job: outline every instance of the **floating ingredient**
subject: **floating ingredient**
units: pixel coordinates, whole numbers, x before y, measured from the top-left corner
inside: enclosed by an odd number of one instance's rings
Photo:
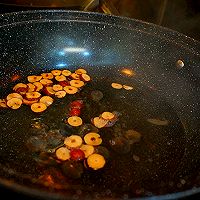
[[[33,112],[40,113],[46,110],[47,108],[46,104],[42,103],[34,103],[31,105],[31,109]]]
[[[63,86],[62,86],[59,84],[54,84],[56,85],[52,85],[54,86],[52,87],[55,92],[63,90]]]
[[[52,96],[55,94],[55,90],[54,92],[53,87],[50,86],[46,86],[43,88],[43,92],[45,95]]]
[[[169,121],[168,123],[168,120],[164,119],[163,120],[154,118],[149,118],[151,119],[147,119],[148,122],[155,125],[165,126],[168,125]]]
[[[39,100],[40,96],[41,98],[41,93],[37,92],[27,92],[25,95],[25,99],[32,101],[37,100]]]
[[[64,147],[61,147],[57,149],[56,152],[56,157],[60,160],[64,161],[69,160],[71,156],[70,155],[70,150],[68,148]]]
[[[62,72],[62,76],[63,75],[67,77],[71,75],[71,71],[69,70],[63,70]]]
[[[40,91],[43,89],[43,85],[39,82],[35,82],[32,84],[36,87],[35,91],[39,92]]]
[[[7,101],[7,106],[13,109],[19,109],[20,108],[22,104],[22,100],[18,98],[13,98]]]
[[[6,98],[7,102],[8,101],[13,98],[17,98],[22,100],[23,98],[20,94],[16,93],[13,93],[9,94]]]
[[[67,94],[74,94],[78,92],[78,89],[76,87],[70,86],[65,86],[63,89],[65,90]]]
[[[105,120],[112,120],[115,116],[113,113],[109,112],[103,112],[101,115],[101,117]]]
[[[71,86],[78,88],[80,88],[84,86],[84,82],[80,80],[71,80],[70,83]]]
[[[0,99],[0,108],[7,108],[6,100],[4,99]]]
[[[55,96],[58,98],[64,98],[66,95],[66,91],[62,91],[64,90],[55,92]]]
[[[102,142],[102,140],[99,134],[97,133],[89,132],[91,133],[89,133],[84,136],[84,140],[86,144],[94,146],[97,146],[101,144]]]
[[[33,76],[28,76],[27,78],[30,83],[37,82],[41,80],[42,78],[42,76],[38,76],[32,75]]]
[[[116,137],[110,140],[109,142],[111,147],[116,153],[121,154],[126,154],[130,152],[131,148],[129,141],[125,138],[121,136],[117,137]]]
[[[61,75],[62,71],[60,70],[52,70],[51,72],[54,76],[58,76]]]
[[[76,74],[77,73],[73,73],[69,76],[73,79],[76,80],[80,80],[80,75]]]
[[[91,92],[91,97],[93,101],[98,102],[103,98],[103,93],[102,92],[98,90],[95,90]]]
[[[124,84],[124,85],[117,83],[113,83],[111,84],[112,88],[117,89],[122,89],[122,88],[126,90],[131,90],[135,89],[131,86],[127,85]]]
[[[28,90],[28,86],[26,84],[22,83],[17,83],[19,84],[16,84],[13,88],[14,91],[21,94],[25,94]]]
[[[41,79],[40,82],[43,86],[49,86],[53,85],[53,81],[48,79]]]
[[[52,97],[48,96],[44,96],[42,97],[41,97],[39,102],[42,103],[43,103],[47,106],[49,106],[53,103],[54,99]]]
[[[134,130],[129,130],[125,132],[124,137],[128,140],[130,144],[133,144],[139,142],[141,139],[141,134],[138,132]]]
[[[74,72],[79,75],[83,74],[87,74],[87,71],[85,69],[81,68],[78,69]]]
[[[84,144],[79,148],[84,152],[85,156],[85,158],[86,158],[94,153],[94,147],[92,145]]]
[[[55,76],[55,80],[59,82],[62,81],[66,81],[67,80],[65,76],[63,75],[57,75],[59,76]]]
[[[70,85],[69,81],[65,80],[67,81],[60,81],[59,84],[60,85],[63,87],[67,86],[71,86]]]
[[[43,79],[53,79],[54,77],[52,73],[42,73],[41,75]]]
[[[77,126],[81,126],[82,124],[83,123],[81,118],[77,116],[72,116],[68,118],[67,121],[69,125],[77,127]]]
[[[91,81],[91,77],[87,74],[81,74],[80,76],[80,80],[85,81],[83,82],[87,82]]]
[[[71,107],[69,108],[76,108],[81,109],[83,106],[83,100],[74,100],[76,101],[72,101],[69,106]]]
[[[88,166],[94,170],[97,170],[103,168],[106,162],[103,156],[99,154],[96,153],[91,155],[87,158],[87,162]]]
[[[81,110],[77,108],[72,108],[69,113],[69,116],[80,116],[81,112]]]
[[[95,118],[90,121],[95,125],[93,126],[96,126],[97,128],[101,128],[105,127],[108,121],[103,119],[99,117],[95,117]]]
[[[98,117],[94,117],[96,118],[91,119],[91,122],[98,128],[108,127],[112,127],[118,120],[118,118],[120,115],[120,113],[116,111],[112,112],[113,113],[109,112],[104,112]]]
[[[54,96],[54,95],[58,98],[64,98],[68,94],[74,94],[80,91],[80,88],[84,86],[85,82],[89,82],[91,79],[87,73],[85,69],[80,68],[73,73],[66,69],[62,70],[52,70],[51,73],[43,73],[39,75],[33,75],[27,76],[28,83],[17,83],[13,88],[14,92],[8,95],[6,104],[1,101],[0,108],[7,107],[7,106],[13,109],[18,109],[23,104],[27,105],[32,106],[32,111],[38,113],[42,112],[47,109],[42,105],[34,104],[37,103],[43,103],[47,106],[51,105],[54,99],[46,96]],[[20,99],[22,102],[18,100],[14,99],[15,98]]]
[[[65,137],[64,144],[69,148],[77,148],[81,146],[83,142],[81,137],[77,135],[72,135],[70,136],[66,138]]]
[[[112,83],[111,86],[115,89],[122,89],[123,86],[121,84],[117,83]]]
[[[126,90],[133,90],[133,87],[128,85],[123,85],[123,88]]]
[[[85,156],[85,153],[80,149],[71,149],[70,152],[71,160],[77,161],[84,160]]]
[[[36,91],[36,86],[34,84],[30,83],[26,84],[28,85],[28,92],[32,92]]]

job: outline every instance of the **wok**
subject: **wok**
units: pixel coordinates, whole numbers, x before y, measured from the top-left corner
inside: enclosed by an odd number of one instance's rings
[[[37,179],[41,173],[33,159],[33,155],[26,148],[26,142],[31,135],[30,126],[33,118],[45,118],[45,113],[38,116],[26,107],[16,110],[1,110],[0,115],[0,182],[2,187],[14,192],[20,192],[28,197],[52,199],[125,199],[140,198],[171,199],[189,196],[200,192],[199,186],[200,136],[200,91],[200,45],[198,41],[171,30],[141,21],[125,18],[92,13],[69,11],[48,10],[44,11],[32,11],[6,14],[0,15],[0,65],[1,99],[10,92],[10,88],[19,81],[31,74],[37,74],[55,69],[68,69],[73,70],[80,66],[85,68],[91,75],[95,89],[101,90],[114,108],[122,112],[126,110],[126,115],[122,114],[121,118],[142,134],[141,142],[132,146],[131,151],[127,154],[120,155],[116,154],[101,172],[90,172],[74,182],[64,183],[67,187],[63,190],[38,184]],[[111,89],[110,84],[114,82],[131,85],[136,89],[129,91]],[[48,120],[59,129],[57,122],[60,114],[65,109],[61,106],[60,110],[52,113]],[[168,120],[168,126],[161,126],[149,123],[147,119],[154,118]],[[12,77],[16,74],[20,76],[19,80],[13,81]],[[178,60],[183,61],[184,66],[177,65]],[[140,159],[133,160],[134,155],[138,155]]]

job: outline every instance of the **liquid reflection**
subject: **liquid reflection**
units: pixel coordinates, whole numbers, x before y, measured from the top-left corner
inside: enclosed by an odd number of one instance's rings
[[[85,56],[86,57],[91,55],[90,52],[86,51],[84,53],[83,51],[83,56]]]
[[[56,67],[66,67],[68,65],[65,63],[60,63],[56,64]]]
[[[58,55],[60,56],[64,56],[68,54],[66,53],[77,53],[83,55],[85,57],[87,57],[91,55],[91,54],[88,50],[84,48],[72,47],[68,47],[66,48],[62,49],[64,50],[58,51]]]
[[[66,47],[68,48],[64,48],[64,52],[68,52],[77,53],[85,52],[88,50],[84,48],[72,47]]]
[[[64,56],[65,54],[65,52],[63,51],[59,51],[58,54],[60,56]]]

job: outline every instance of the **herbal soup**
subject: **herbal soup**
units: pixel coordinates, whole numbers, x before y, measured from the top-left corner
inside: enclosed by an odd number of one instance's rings
[[[8,136],[13,147],[4,146],[1,151],[1,160],[7,162],[13,163],[17,174],[26,172],[33,182],[47,189],[50,188],[57,191],[74,191],[77,196],[93,194],[103,198],[110,197],[121,197],[150,196],[156,194],[163,194],[172,190],[170,176],[170,170],[176,167],[182,155],[182,149],[177,148],[183,141],[182,135],[184,131],[178,117],[169,104],[162,99],[157,98],[157,94],[153,91],[136,84],[120,83],[116,81],[103,80],[93,77],[83,68],[79,68],[73,71],[66,69],[49,71],[41,74],[30,75],[23,81],[18,77],[12,91],[0,100],[1,113],[0,117],[2,122],[5,126],[1,128],[2,136],[2,142]],[[173,187],[174,192],[181,188]]]

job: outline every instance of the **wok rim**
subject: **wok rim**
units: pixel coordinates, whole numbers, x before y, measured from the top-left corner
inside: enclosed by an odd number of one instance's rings
[[[139,28],[143,28],[147,32],[154,34],[156,33],[158,37],[163,33],[167,40],[178,42],[182,45],[183,45],[184,44],[187,48],[191,47],[196,54],[196,55],[200,57],[200,41],[197,40],[175,30],[165,27],[151,23],[136,19],[134,19],[122,16],[118,16],[107,14],[100,13],[96,12],[89,12],[72,10],[52,9],[46,9],[42,10],[32,10],[15,12],[0,14],[0,28],[3,26],[13,24],[19,22],[27,22],[19,17],[19,21],[15,21],[17,16],[31,14],[36,14],[43,15],[49,13],[55,14],[56,13],[61,13],[67,15],[72,14],[76,15],[77,14],[83,15],[91,17],[100,17],[105,20],[108,19],[115,21],[118,20],[122,21],[123,25],[128,28],[132,29],[135,28],[130,25],[139,25]],[[24,195],[31,195],[31,197],[41,197],[45,199],[49,198],[58,199],[63,198],[63,195],[50,192],[42,191],[38,189],[34,189],[17,183],[13,183],[12,181],[0,177],[0,185],[9,189],[16,192],[23,192]],[[183,197],[188,197],[200,193],[200,187],[194,187],[194,188],[179,192],[173,193],[168,193],[163,195],[149,196],[151,197],[130,198],[133,199],[147,200],[166,199],[175,199]],[[11,23],[9,23],[10,18],[12,18]],[[79,18],[77,18],[76,21],[79,21]],[[112,25],[117,25],[117,23],[116,23]],[[155,32],[159,30],[159,33]],[[185,42],[181,44],[181,41]],[[88,22],[89,20],[91,18],[88,18]],[[94,21],[98,21],[94,19]]]
[[[123,16],[119,16],[110,14],[106,14],[97,12],[93,12],[81,11],[73,10],[53,9],[38,9],[36,10],[30,10],[14,12],[11,12],[0,14],[0,20],[7,20],[6,18],[18,15],[28,14],[35,13],[41,14],[50,13],[56,13],[75,14],[80,14],[94,16],[99,16],[105,19],[108,18],[116,20],[116,19],[120,19],[125,22],[130,22],[143,25],[146,27],[144,28],[156,28],[160,30],[161,31],[165,31],[162,33],[168,34],[172,33],[174,34],[174,38],[170,38],[173,39],[177,39],[176,37],[182,37],[178,39],[185,39],[189,42],[193,43],[193,45],[198,45],[196,46],[200,47],[200,41],[197,40],[178,31],[174,30],[170,28],[159,25],[149,22],[144,21],[139,19],[131,18]],[[8,21],[5,22],[9,24]],[[15,21],[11,22],[14,23],[15,23]],[[151,30],[146,30],[149,31],[153,31]],[[19,19],[22,20],[23,22],[23,19]],[[0,26],[1,28],[1,24]]]
[[[30,198],[33,197],[39,198],[38,197],[45,199],[52,199],[56,200],[65,199],[70,199],[70,197],[67,197],[64,195],[59,194],[51,192],[43,191],[38,189],[34,189],[26,186],[21,185],[17,183],[13,183],[13,182],[6,179],[0,178],[0,185],[9,189],[12,191],[18,193],[16,194],[28,195],[27,198],[30,197]],[[198,194],[200,192],[200,188],[193,188],[191,189],[179,192],[166,194],[162,195],[155,195],[147,197],[133,198],[128,199],[130,200],[160,200],[175,199],[184,197],[188,197],[192,195]],[[112,198],[110,199],[112,200]],[[20,193],[21,192],[23,193]]]

